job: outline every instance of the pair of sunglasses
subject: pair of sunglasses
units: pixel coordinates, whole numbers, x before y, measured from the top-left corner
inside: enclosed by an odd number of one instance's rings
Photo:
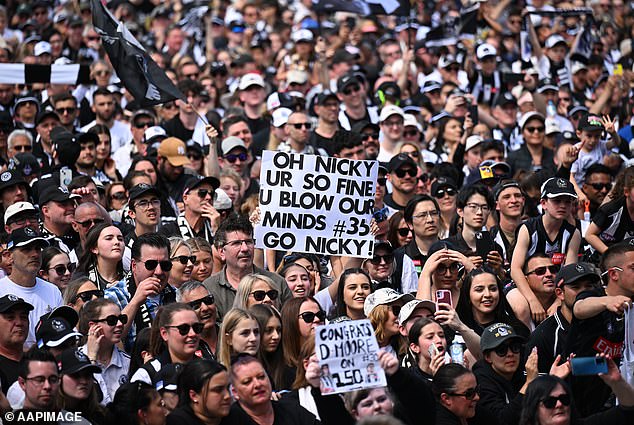
[[[165,328],[176,328],[181,336],[187,336],[192,328],[195,334],[199,334],[203,331],[204,325],[203,323],[197,322],[199,323],[189,324],[173,325],[169,326],[165,326]]]
[[[104,292],[101,290],[90,290],[92,291],[87,291],[80,293],[78,293],[75,297],[73,302],[75,302],[79,299],[80,299],[85,303],[91,300],[95,297],[100,298],[104,296]]]
[[[172,261],[177,261],[181,263],[183,265],[187,265],[189,261],[193,264],[196,260],[196,256],[190,256],[182,255],[180,256],[176,256],[169,259]]]
[[[119,322],[121,322],[122,326],[126,324],[128,320],[128,316],[126,314],[122,314],[120,315],[110,315],[103,319],[92,320],[97,323],[104,322],[108,325],[110,326],[114,326]]]
[[[139,261],[140,263],[144,263],[146,270],[150,271],[155,270],[158,265],[160,264],[161,270],[166,272],[171,270],[172,268],[172,262],[168,260],[164,260],[160,261],[156,260],[149,260],[145,261]]]
[[[75,264],[71,263],[69,263],[66,265],[60,264],[48,270],[55,270],[55,271],[59,277],[60,276],[64,275],[67,271],[72,274],[76,268]]]
[[[305,323],[310,324],[314,322],[315,317],[317,317],[318,318],[320,322],[324,322],[326,318],[326,314],[324,310],[320,310],[317,312],[306,312],[302,313],[297,317],[301,317]]]
[[[187,304],[193,308],[191,309],[197,310],[201,307],[203,303],[208,306],[214,305],[215,301],[214,296],[210,294],[210,295],[204,297],[190,302]]]
[[[273,300],[277,299],[279,294],[277,290],[273,289],[268,291],[261,290],[257,290],[250,293],[254,298],[256,301],[260,302],[264,300],[267,295],[271,300]]]

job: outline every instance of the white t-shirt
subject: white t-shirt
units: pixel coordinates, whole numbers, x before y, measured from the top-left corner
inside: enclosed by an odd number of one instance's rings
[[[111,137],[111,153],[115,152],[122,146],[132,143],[133,136],[129,126],[123,122],[118,120],[114,120],[113,126],[109,129]],[[86,132],[95,125],[96,125],[96,121],[93,121],[80,129],[82,132]]]
[[[35,343],[35,328],[41,316],[48,313],[57,307],[63,305],[63,301],[61,293],[58,287],[53,284],[36,277],[36,284],[32,287],[25,287],[15,284],[8,276],[0,279],[0,297],[10,294],[16,295],[35,307],[29,314],[29,334],[25,343],[25,347],[29,347]]]

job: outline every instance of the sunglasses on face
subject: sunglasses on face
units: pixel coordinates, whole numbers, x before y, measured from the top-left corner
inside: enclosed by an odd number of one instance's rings
[[[239,154],[229,154],[225,156],[224,155],[224,159],[228,161],[230,163],[235,163],[238,159],[242,162],[245,162],[248,158],[248,154],[245,152],[243,152]]]
[[[140,129],[152,126],[154,126],[154,123],[151,121],[144,121],[142,122],[138,122],[134,123],[135,128]]]
[[[13,147],[13,150],[20,152],[26,151],[24,152],[30,152],[32,149],[33,148],[29,145],[18,145]]]
[[[418,130],[413,129],[415,130],[404,130],[403,135],[405,137],[415,137],[419,134],[418,131]],[[418,157],[418,152],[416,151],[412,152],[408,152],[408,154],[414,156]]]
[[[520,353],[521,349],[521,344],[518,342],[512,342],[507,344],[503,344],[499,346],[494,350],[496,354],[500,357],[503,357],[507,355],[509,348],[513,354],[517,354]]]
[[[215,301],[214,296],[210,294],[210,295],[204,297],[200,299],[192,301],[188,303],[191,308],[192,306],[192,309],[197,310],[201,307],[203,303],[208,306],[214,305]]]
[[[74,302],[75,302],[79,299],[80,299],[85,303],[93,299],[93,297],[100,298],[104,296],[104,295],[103,291],[99,290],[90,290],[92,291],[87,291],[80,293],[78,293],[75,297]]]
[[[202,199],[204,199],[209,195],[210,195],[212,199],[214,196],[214,192],[213,190],[205,189],[199,189],[197,192],[198,197]]]
[[[177,108],[176,104],[172,103],[168,103],[170,104],[165,104],[161,107],[164,109],[170,110],[171,109],[175,109]]]
[[[377,133],[365,133],[361,135],[361,138],[364,143],[370,139],[378,140],[379,136],[379,134]]]
[[[181,263],[183,265],[187,265],[189,261],[193,264],[196,260],[196,256],[190,256],[182,255],[180,256],[176,256],[169,259],[172,261],[177,261]]]
[[[258,290],[251,292],[251,294],[256,301],[260,302],[264,300],[267,295],[271,300],[273,300],[277,299],[278,295],[278,291],[273,289],[272,290],[266,291],[262,290]]]
[[[303,122],[305,123],[288,123],[296,129],[299,130],[303,127],[307,130],[311,130],[312,126],[312,123],[308,122]]]
[[[448,266],[444,264],[440,264],[437,266],[436,271],[440,274],[444,274],[449,270],[451,274],[458,272],[459,268],[459,264],[457,263],[453,263]]]
[[[342,92],[343,94],[348,95],[352,94],[354,92],[358,92],[360,89],[360,85],[353,85],[348,88],[344,89]]]
[[[202,156],[197,154],[189,154],[188,153],[187,158],[194,161],[198,161],[202,159]]]
[[[127,199],[126,193],[124,192],[117,192],[111,194],[110,197],[113,200],[122,201]]]
[[[306,312],[302,313],[297,317],[301,317],[305,323],[310,324],[314,322],[316,316],[320,322],[321,322],[325,321],[326,315],[325,311],[321,310],[317,311],[319,312]]]
[[[588,185],[594,188],[595,190],[600,191],[604,189],[609,191],[612,187],[612,183],[589,183]]]
[[[370,259],[369,262],[374,265],[380,265],[383,260],[386,264],[390,264],[392,263],[394,259],[394,255],[392,254],[387,254],[383,255],[377,255]]]
[[[411,177],[416,177],[417,173],[417,170],[412,168],[407,168],[409,169],[398,169],[394,171],[394,175],[395,173],[398,178],[404,178],[406,174],[410,176]]]
[[[66,265],[60,264],[48,270],[55,270],[55,271],[59,277],[60,276],[64,275],[67,271],[71,274],[73,273],[76,267],[74,263],[69,263]]]
[[[525,127],[525,130],[530,133],[534,133],[536,132],[541,133],[545,131],[545,127],[541,126],[537,127],[528,126],[530,127]]]
[[[102,219],[91,219],[81,222],[76,222],[84,228],[88,228],[99,224],[104,222],[104,220]]]
[[[145,261],[139,261],[140,263],[144,263],[146,270],[151,271],[155,270],[158,265],[160,264],[161,270],[167,272],[171,270],[172,268],[172,262],[168,260],[164,260],[160,261],[156,260],[149,260]]]
[[[412,231],[408,228],[399,228],[397,231],[399,236],[403,237],[407,237],[410,233]]]
[[[191,324],[184,324],[172,326],[165,326],[166,329],[172,328],[176,328],[181,336],[187,336],[192,328],[195,334],[200,334],[204,328],[204,324],[199,322],[189,325]]]
[[[571,399],[570,395],[566,394],[562,394],[557,397],[551,396],[549,396],[541,400],[541,402],[544,406],[545,408],[550,409],[554,409],[558,401],[564,406],[569,406],[571,403]]]
[[[98,76],[104,76],[109,75],[112,73],[108,70],[97,70],[99,71],[95,71],[95,75]]]
[[[389,306],[393,314],[397,317],[399,316],[401,310],[401,306],[399,305],[391,305]]]
[[[386,186],[386,181],[388,180],[384,177],[382,178],[377,178],[377,185],[382,186]]]
[[[57,108],[56,111],[57,113],[62,115],[65,114],[70,114],[68,115],[75,113],[76,109],[75,107],[69,107],[65,108],[59,107],[61,108]]]
[[[544,266],[538,267],[535,269],[527,273],[527,275],[534,274],[538,276],[542,276],[545,275],[547,270],[552,274],[554,274],[558,273],[560,269],[560,265],[552,265],[548,266]]]
[[[437,190],[436,195],[437,198],[442,198],[446,196],[448,196],[452,197],[456,195],[456,190],[452,188],[449,188],[445,189],[441,189]]]
[[[454,396],[464,397],[468,400],[473,400],[480,392],[480,387],[479,385],[474,388],[470,388],[468,389],[463,393],[449,393],[449,395]]]
[[[128,318],[126,314],[122,314],[120,315],[110,315],[103,319],[93,320],[93,322],[99,323],[104,321],[107,325],[111,326],[115,326],[119,321],[123,325],[127,324]]]

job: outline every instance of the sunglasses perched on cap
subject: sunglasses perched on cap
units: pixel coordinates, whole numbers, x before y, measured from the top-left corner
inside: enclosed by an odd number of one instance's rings
[[[260,302],[264,300],[267,295],[271,300],[273,300],[277,299],[279,294],[277,290],[273,289],[272,289],[268,291],[261,290],[257,290],[250,293],[256,301]]]
[[[78,293],[74,298],[73,302],[75,302],[80,299],[85,303],[92,300],[94,298],[92,297],[100,298],[104,296],[104,292],[101,290],[89,290],[91,291],[87,291],[80,293]]]
[[[230,163],[235,163],[238,159],[242,162],[244,162],[248,159],[248,155],[246,152],[242,152],[238,154],[228,154],[224,156],[224,159]]]
[[[545,275],[547,270],[551,272],[550,273],[554,274],[558,273],[560,269],[560,265],[552,265],[548,266],[544,266],[538,267],[533,270],[526,273],[527,276],[533,274],[538,275],[536,276],[541,276]]]
[[[172,268],[172,262],[168,260],[164,260],[160,261],[156,260],[149,260],[145,261],[137,260],[139,263],[143,263],[145,266],[146,270],[151,271],[155,270],[160,263],[161,270],[166,272],[171,270]]]
[[[197,310],[201,307],[203,303],[208,306],[212,306],[215,302],[214,296],[210,294],[202,298],[189,302],[188,301],[188,305],[193,308],[191,309]]]
[[[298,315],[298,317],[301,317],[304,322],[308,324],[310,324],[314,322],[316,316],[318,318],[320,322],[324,322],[326,318],[326,312],[322,310],[317,311],[319,312],[304,312]]]
[[[198,323],[190,324],[184,324],[178,325],[164,326],[164,328],[168,329],[173,328],[177,329],[179,333],[182,336],[187,336],[192,328],[195,334],[199,334],[203,331],[204,325],[203,323],[197,322]]]
[[[126,324],[128,320],[128,316],[125,314],[124,314],[117,315],[110,315],[103,319],[97,319],[92,321],[96,323],[104,322],[108,325],[110,326],[114,326],[119,322],[121,322],[122,326]]]

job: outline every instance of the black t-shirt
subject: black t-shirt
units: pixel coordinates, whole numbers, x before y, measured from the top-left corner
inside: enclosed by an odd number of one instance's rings
[[[247,123],[250,130],[253,135],[254,135],[263,131],[269,131],[270,122],[267,120],[261,117],[254,119],[247,117]]]
[[[2,390],[4,394],[6,394],[11,385],[18,380],[19,370],[19,366],[20,362],[17,362],[2,355],[0,355],[0,378],[2,386]]]
[[[616,199],[600,207],[596,212],[592,220],[600,229],[599,237],[601,241],[608,245],[634,237],[634,223],[631,218],[628,211],[625,198]]]
[[[538,351],[538,369],[540,373],[549,373],[552,364],[558,354],[563,354],[568,338],[570,325],[561,313],[559,308],[556,313],[543,321],[532,333],[526,347],[525,352],[528,354],[533,347],[537,347]]]
[[[185,128],[183,124],[178,115],[175,116],[175,117],[167,121],[162,125],[168,135],[178,138],[183,141],[186,142],[192,138],[194,130],[189,130]]]
[[[322,149],[326,151],[328,155],[333,156],[334,154],[333,148],[334,148],[333,138],[328,138],[318,134],[314,130],[310,132],[308,144],[312,146],[316,149]]]
[[[571,324],[565,349],[562,357],[567,358],[571,353],[575,353],[577,357],[593,357],[600,353],[610,354],[618,364],[621,358],[624,338],[624,328],[625,322],[623,317],[609,311],[605,310],[595,316],[587,319],[579,319],[574,316]],[[610,388],[597,376],[571,376],[571,384],[575,401],[582,417],[603,409],[602,408],[612,393]],[[579,293],[574,303],[587,298],[606,296],[605,292],[601,287]]]

